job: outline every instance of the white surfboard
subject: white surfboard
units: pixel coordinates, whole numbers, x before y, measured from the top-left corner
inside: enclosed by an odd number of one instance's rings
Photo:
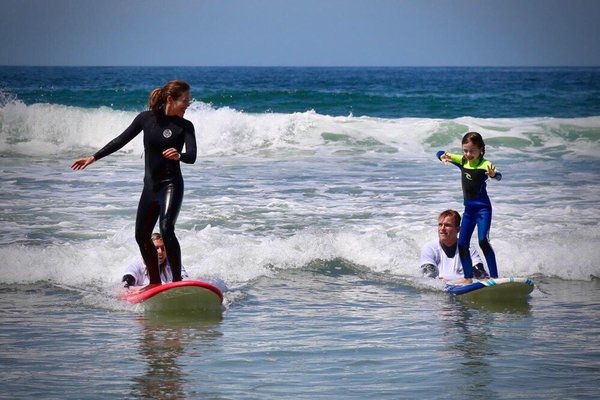
[[[511,300],[526,299],[534,289],[534,281],[530,278],[512,277],[500,278],[480,280],[475,280],[471,283],[467,284],[448,283],[445,289],[448,293],[465,298],[476,300]]]

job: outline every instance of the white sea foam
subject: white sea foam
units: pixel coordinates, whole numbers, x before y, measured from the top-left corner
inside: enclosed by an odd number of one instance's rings
[[[497,163],[505,178],[487,186],[495,208],[491,236],[502,275],[540,275],[586,280],[599,275],[598,220],[600,117],[569,119],[535,118],[507,119],[480,119],[467,117],[454,120],[410,118],[330,117],[311,112],[288,114],[249,114],[227,108],[215,109],[203,103],[194,103],[186,115],[196,125],[200,154],[197,164],[183,166],[187,192],[177,226],[185,264],[193,277],[212,276],[235,286],[282,269],[302,268],[317,260],[341,259],[374,272],[416,278],[420,245],[435,237],[436,215],[445,208],[463,209],[458,170],[438,164],[433,155],[437,149],[460,151],[460,139],[466,130],[481,130],[488,145],[488,157]],[[51,280],[73,286],[94,283],[104,286],[115,285],[127,260],[140,256],[133,240],[134,220],[143,172],[141,136],[119,153],[76,173],[68,169],[73,158],[97,150],[127,126],[136,114],[107,108],[91,109],[44,104],[25,105],[13,100],[0,107],[0,166],[3,176],[3,192],[0,196],[1,219],[4,228],[0,233],[0,277],[6,283]]]
[[[250,114],[227,108],[215,109],[201,102],[194,102],[185,116],[195,124],[200,154],[205,156],[260,155],[273,156],[295,154],[346,154],[350,152],[398,152],[400,156],[418,155],[430,151],[430,147],[443,146],[459,151],[461,135],[470,129],[481,132],[491,148],[495,149],[496,156],[525,154],[529,157],[553,158],[558,153],[567,157],[595,157],[600,148],[600,117],[568,119],[546,118],[484,119],[466,117],[450,120],[415,118],[385,119],[368,117],[330,117],[311,112],[287,114],[268,113],[264,114]],[[91,109],[50,104],[26,105],[16,100],[0,105],[0,153],[13,153],[32,156],[48,156],[84,149],[89,151],[98,149],[125,129],[137,113],[117,111],[107,107]],[[122,150],[139,156],[143,150],[142,140],[134,140]]]
[[[224,281],[230,289],[245,284],[263,276],[270,276],[278,270],[302,268],[317,260],[341,259],[374,272],[403,277],[418,277],[418,256],[421,243],[434,237],[433,229],[394,236],[383,230],[361,232],[351,229],[329,231],[315,230],[300,231],[289,237],[265,236],[261,237],[230,233],[218,228],[209,226],[199,231],[179,231],[183,255],[183,262],[191,278],[214,278]],[[89,286],[112,287],[119,280],[125,265],[140,256],[130,234],[124,235],[117,234],[112,237],[44,246],[9,245],[0,248],[0,255],[4,261],[0,266],[3,283],[29,283],[48,280],[70,286]],[[564,279],[589,280],[591,275],[598,275],[597,259],[598,251],[587,235],[581,234],[563,238],[528,238],[522,241],[504,237],[493,240],[502,276],[556,276]]]

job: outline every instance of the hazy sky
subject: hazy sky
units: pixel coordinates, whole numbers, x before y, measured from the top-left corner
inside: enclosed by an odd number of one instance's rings
[[[600,0],[143,0],[0,0],[0,65],[41,65],[238,66],[564,66],[600,66]]]

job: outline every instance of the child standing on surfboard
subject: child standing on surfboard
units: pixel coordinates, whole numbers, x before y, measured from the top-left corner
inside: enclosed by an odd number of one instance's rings
[[[485,257],[491,277],[497,278],[498,274],[495,254],[489,242],[489,234],[492,217],[492,206],[486,188],[487,177],[500,181],[502,177],[493,164],[484,158],[485,146],[482,136],[476,132],[467,132],[462,139],[462,154],[449,153],[443,150],[437,152],[437,157],[446,165],[450,163],[461,169],[463,195],[465,208],[460,228],[458,246],[459,254],[463,268],[465,282],[472,282],[473,272],[472,260],[469,251],[470,240],[477,225],[479,245]]]

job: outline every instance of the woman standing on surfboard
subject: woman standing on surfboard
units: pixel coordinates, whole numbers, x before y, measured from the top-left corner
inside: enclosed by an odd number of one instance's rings
[[[450,163],[458,167],[461,171],[465,210],[463,216],[460,228],[458,246],[459,254],[463,268],[464,277],[466,282],[470,282],[473,277],[473,268],[469,248],[471,237],[477,225],[479,245],[487,262],[491,278],[497,278],[498,276],[495,254],[489,242],[489,231],[491,226],[492,212],[492,206],[486,188],[486,181],[488,177],[501,181],[502,175],[496,169],[494,165],[483,157],[485,153],[485,146],[482,136],[476,132],[469,132],[462,138],[462,155],[449,153],[442,150],[437,152],[437,157],[445,164]]]
[[[190,87],[185,81],[175,80],[166,83],[162,88],[157,88],[152,91],[148,99],[149,110],[139,114],[126,130],[93,155],[76,160],[72,165],[73,170],[82,170],[94,162],[119,150],[143,131],[145,162],[144,186],[139,202],[136,219],[135,237],[148,270],[150,284],[161,284],[157,252],[151,238],[154,227],[158,219],[161,233],[173,274],[173,281],[181,281],[181,250],[174,231],[175,225],[182,202],[184,190],[184,183],[180,167],[180,161],[191,165],[195,162],[197,154],[194,125],[183,117],[191,99]]]

